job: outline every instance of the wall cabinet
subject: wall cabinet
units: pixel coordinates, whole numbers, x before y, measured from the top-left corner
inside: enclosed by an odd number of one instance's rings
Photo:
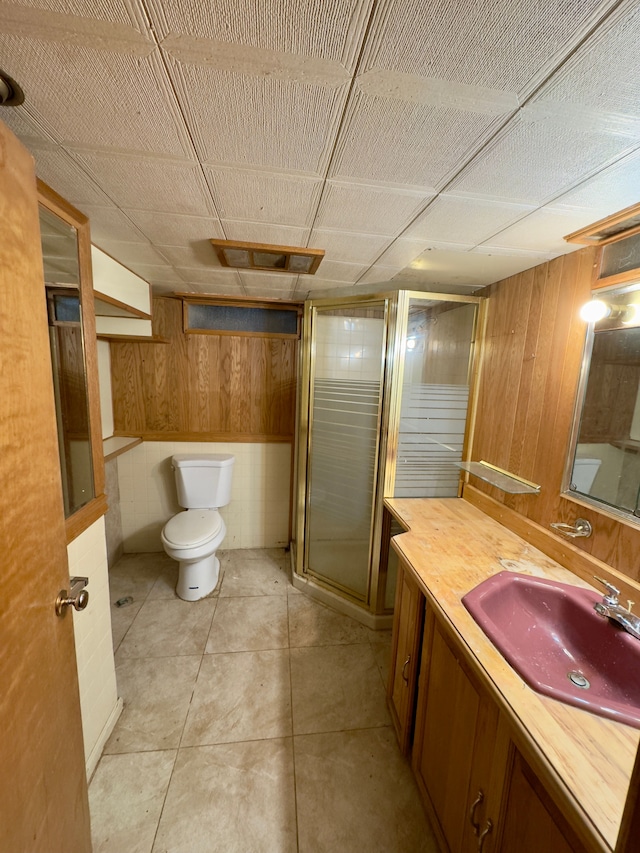
[[[415,701],[425,604],[425,598],[408,570],[400,562],[397,575],[395,605],[395,615],[392,642],[391,664],[387,694],[388,705],[402,752],[407,755],[411,746],[415,713]]]
[[[411,753],[413,770],[432,826],[444,853],[589,853],[521,752],[518,736],[486,687],[481,675],[472,667],[455,634],[426,602],[423,623],[416,619],[416,608],[425,602],[408,566],[401,562],[394,625],[394,656],[389,685],[390,705],[402,750],[407,748],[408,735],[416,725]],[[422,643],[416,709],[409,701],[411,685],[402,679],[402,669],[419,639]],[[409,677],[410,667],[407,663],[405,674]]]

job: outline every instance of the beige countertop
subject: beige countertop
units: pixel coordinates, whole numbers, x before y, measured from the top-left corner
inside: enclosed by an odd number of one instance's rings
[[[387,499],[384,504],[408,531],[393,538],[393,547],[413,570],[417,580],[435,611],[450,624],[470,653],[499,706],[549,769],[554,792],[584,822],[596,848],[614,849],[640,735],[637,729],[611,721],[536,693],[514,671],[475,622],[461,602],[461,597],[486,578],[503,570],[517,571],[589,588],[588,584],[466,501],[455,499]]]

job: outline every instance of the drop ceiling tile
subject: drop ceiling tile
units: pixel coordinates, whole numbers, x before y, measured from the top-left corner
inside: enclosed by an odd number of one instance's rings
[[[98,241],[94,238],[93,242],[106,253],[117,260],[125,266],[131,266],[131,264],[142,265],[162,265],[166,261],[156,250],[153,246],[147,242],[135,243],[132,242]]]
[[[209,270],[203,268],[195,269],[187,267],[176,267],[177,271],[184,281],[200,286],[209,284],[213,286],[230,287],[241,287],[242,283],[236,270],[213,267]]]
[[[281,169],[313,174],[325,174],[348,92],[348,83],[337,87],[312,85],[294,80],[245,75],[208,67],[182,65],[172,62],[171,72],[186,119],[200,157],[205,162]]]
[[[101,190],[96,181],[83,170],[78,165],[63,149],[28,145],[28,149],[35,159],[37,176],[73,205],[82,210],[84,205],[92,205],[109,206],[111,202],[110,198]]]
[[[242,296],[246,295],[245,289],[238,279],[237,284],[222,284],[211,281],[206,283],[188,283],[185,287],[185,292],[191,292],[203,294],[226,296]]]
[[[325,261],[339,261],[356,263],[371,264],[376,260],[389,243],[389,238],[384,236],[315,228],[311,234],[309,245],[315,248],[325,249]]]
[[[402,267],[396,266],[392,267],[379,264],[375,264],[358,280],[358,285],[383,283],[390,282],[401,271]]]
[[[465,253],[433,250],[414,263],[416,270],[420,275],[416,277],[437,289],[441,285],[452,285],[468,287],[480,287],[500,280],[534,266],[540,263],[540,256],[529,253],[518,255],[493,252],[485,254],[475,250]],[[403,270],[402,279],[408,276],[409,270]]]
[[[424,213],[403,233],[403,237],[429,240],[431,244],[435,242],[457,243],[471,248],[536,208],[531,205],[518,205],[475,198],[468,198],[442,194],[432,202]]]
[[[623,3],[568,60],[536,97],[536,100],[560,102],[564,104],[579,104],[589,109],[629,116],[640,116],[640,61],[638,51],[638,44],[640,40],[640,8],[637,3]]]
[[[200,216],[210,216],[208,191],[203,182],[199,166],[194,163],[154,157],[140,157],[120,155],[107,155],[80,149],[74,151],[74,156],[86,171],[90,173],[118,207],[143,209],[161,213],[177,213]]]
[[[317,274],[321,275],[323,279],[337,281],[353,283],[368,269],[369,264],[353,264],[323,259],[318,270]]]
[[[215,166],[205,166],[204,170],[221,219],[249,220],[303,227],[309,225],[316,209],[321,188],[321,179],[299,176],[289,176],[260,171],[233,169]]]
[[[471,284],[452,284],[440,282],[437,284],[431,281],[424,281],[420,276],[420,271],[413,271],[416,276],[407,276],[406,278],[404,273],[395,279],[394,284],[398,289],[413,290],[429,293],[434,292],[455,295],[471,295],[485,285]]]
[[[338,229],[391,237],[402,231],[420,211],[432,194],[428,192],[412,192],[345,182],[327,181],[314,226],[331,229]]]
[[[579,38],[612,3],[598,0],[550,4],[523,3],[519,0],[497,0],[493,2],[462,3],[457,0],[445,0],[429,7],[426,14],[424,0],[407,0],[401,3],[386,0],[378,4],[362,58],[361,69],[384,68],[422,76],[515,92],[530,88],[540,71],[556,63],[571,50]]]
[[[2,120],[24,144],[28,148],[33,144],[44,148],[45,147],[53,148],[56,144],[55,137],[39,124],[29,113],[24,105],[13,108],[4,110],[2,114]]]
[[[379,259],[379,263],[384,266],[397,266],[402,268],[409,265],[414,259],[422,254],[428,247],[430,241],[400,238],[395,240]]]
[[[269,223],[241,221],[226,219],[221,222],[224,230],[224,238],[231,240],[286,246],[304,247],[308,245],[310,228],[299,228],[291,226],[277,225]],[[322,248],[322,246],[314,246],[314,248]]]
[[[157,282],[163,284],[175,283],[176,289],[184,282],[179,274],[169,265],[131,264],[126,265],[134,272],[146,281],[153,285]]]
[[[103,149],[124,149],[182,156],[193,156],[191,144],[158,56],[142,57],[98,50],[72,44],[48,43],[13,37],[0,36],[0,52],[3,56],[3,63],[10,63],[29,99],[29,108],[34,116],[41,116],[56,138],[68,145],[96,145]],[[64,82],[61,86],[61,72]]]
[[[474,160],[452,184],[449,188],[463,194],[474,193],[494,199],[540,205],[567,190],[578,181],[587,177],[595,170],[602,168],[629,152],[630,140],[613,134],[572,130],[555,121],[528,121],[521,117],[511,122],[502,134]]]
[[[557,208],[590,208],[593,212],[593,222],[636,203],[640,197],[640,150],[605,169],[553,201],[553,206]]]
[[[491,133],[497,130],[503,120],[490,115],[397,100],[390,98],[369,97],[359,91],[351,100],[336,149],[336,154],[330,176],[358,178],[363,181],[379,181],[424,187],[441,187],[456,173]]]
[[[257,3],[252,0],[216,0],[216,14],[211,14],[209,7],[196,0],[150,0],[145,5],[160,37],[175,33],[184,34],[219,43],[228,43],[240,46],[253,46],[269,51],[330,59],[340,63],[348,69],[353,69],[358,55],[373,0],[336,0],[332,2],[329,16],[325,0],[287,0],[279,5],[277,10],[267,3]]]
[[[190,292],[190,287],[182,282],[179,288],[177,288],[175,283],[163,282],[157,281],[152,284],[152,296],[167,296],[172,294],[177,291],[184,292]]]
[[[563,240],[563,236],[593,223],[593,215],[591,211],[561,211],[546,207],[537,210],[515,224],[494,235],[483,243],[483,247],[493,247],[563,254],[576,250],[575,244],[570,244]]]
[[[199,217],[128,209],[124,212],[138,227],[152,243],[161,246],[181,246],[196,241],[225,238],[220,221],[215,217]]]
[[[22,0],[19,6],[13,5],[3,11],[3,22],[6,32],[12,32],[50,40],[62,39],[71,40],[74,34],[77,40],[84,37],[87,41],[102,42],[115,36],[123,39],[128,35],[131,40],[135,36],[127,31],[132,29],[137,33],[149,34],[145,23],[146,15],[136,7],[135,0],[131,3],[123,0],[62,0]]]
[[[115,207],[106,207],[85,205],[82,212],[89,217],[92,242],[100,245],[102,241],[113,242],[132,242],[141,243],[148,242],[146,236],[136,228],[129,217],[119,209]]]
[[[293,288],[275,289],[268,286],[245,287],[245,292],[246,296],[257,299],[275,299],[283,301],[298,301],[299,298],[296,294],[296,290]]]
[[[195,241],[185,246],[163,246],[158,248],[165,259],[171,264],[177,267],[181,267],[193,269],[202,269],[209,270],[213,268],[220,269],[222,266],[215,251],[212,246],[210,240]]]
[[[295,275],[243,270],[239,272],[239,276],[248,293],[252,290],[259,289],[268,289],[273,291],[290,292],[295,289],[299,276]]]

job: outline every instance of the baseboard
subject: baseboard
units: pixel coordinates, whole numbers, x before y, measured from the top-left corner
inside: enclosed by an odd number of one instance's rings
[[[86,760],[86,769],[87,781],[90,782],[94,772],[101,757],[105,746],[123,710],[123,701],[121,697],[118,697],[114,707],[93,748]]]

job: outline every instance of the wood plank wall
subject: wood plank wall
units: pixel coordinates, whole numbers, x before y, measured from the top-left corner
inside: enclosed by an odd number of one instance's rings
[[[508,495],[474,478],[472,484],[484,493],[547,529],[555,521],[574,523],[577,517],[587,518],[595,530],[591,538],[570,540],[573,544],[636,580],[640,580],[640,529],[560,495],[584,346],[585,325],[578,317],[579,307],[590,299],[594,249],[586,248],[538,266],[487,288],[489,303],[486,343],[479,385],[479,401],[472,455],[474,460],[484,460],[541,485],[540,495]]]
[[[115,433],[141,435],[145,440],[292,441],[294,433],[297,341],[292,339],[206,334],[184,334],[182,324],[182,302],[177,299],[157,297],[153,300],[154,334],[169,339],[169,343],[111,342],[112,379]]]

